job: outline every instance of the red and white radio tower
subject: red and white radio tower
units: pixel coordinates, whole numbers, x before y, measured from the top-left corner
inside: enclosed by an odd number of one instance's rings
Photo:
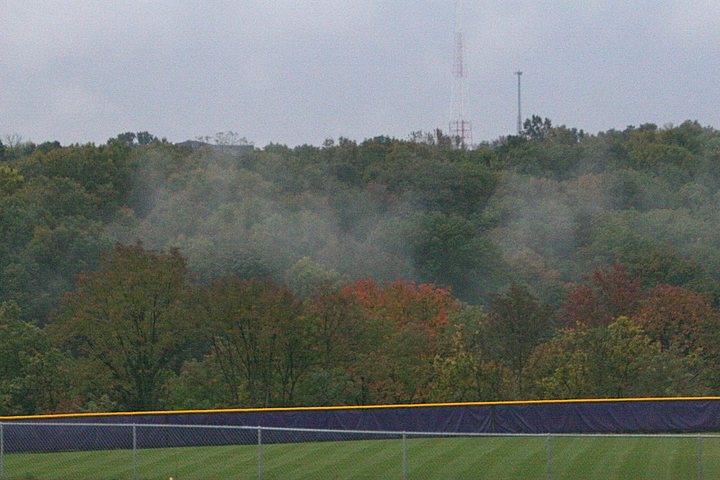
[[[456,14],[454,52],[452,96],[451,117],[449,125],[449,131],[450,135],[458,147],[464,148],[472,145],[472,126],[470,121],[466,119],[466,107],[465,103],[466,89],[465,83],[466,71],[464,63],[464,39],[462,29],[463,3],[462,0],[456,0]]]

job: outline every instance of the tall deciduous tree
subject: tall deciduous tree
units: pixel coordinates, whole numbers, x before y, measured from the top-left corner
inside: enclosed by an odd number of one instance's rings
[[[505,294],[496,296],[493,301],[489,319],[489,332],[493,339],[494,347],[498,360],[512,371],[516,397],[526,392],[522,372],[532,352],[537,345],[551,336],[552,318],[552,309],[548,306],[542,305],[529,291],[526,287],[514,283]]]
[[[345,292],[356,299],[362,311],[362,322],[358,329],[358,335],[362,339],[359,352],[355,352],[357,362],[350,366],[350,372],[356,387],[355,403],[408,403],[422,401],[429,396],[429,390],[432,377],[433,360],[441,348],[443,336],[449,324],[449,314],[459,308],[449,291],[429,284],[416,284],[399,280],[382,286],[371,280],[361,280],[347,286]]]
[[[87,369],[91,376],[106,379],[109,383],[103,386],[120,407],[135,410],[153,409],[161,406],[163,379],[170,370],[177,366],[187,347],[194,329],[184,303],[188,288],[185,262],[178,252],[163,253],[144,250],[141,245],[129,246],[117,246],[103,259],[100,271],[92,275],[81,277],[74,291],[67,295],[50,325],[51,331]]]
[[[309,330],[300,303],[290,290],[268,281],[230,279],[213,283],[205,290],[202,308],[211,344],[211,358],[216,361],[230,390],[232,403],[236,405],[259,406],[287,405],[292,404],[299,381],[306,375],[310,365]]]
[[[511,393],[511,372],[507,367],[499,363],[493,356],[488,316],[481,308],[465,305],[451,316],[452,332],[449,339],[449,351],[435,355],[431,401],[448,402],[485,401],[507,399]]]
[[[357,361],[365,339],[360,333],[363,329],[363,311],[357,298],[341,287],[327,286],[306,300],[305,311],[311,323],[313,348],[315,353],[315,360],[306,386],[305,397],[311,404],[322,405],[329,405],[347,403],[351,384],[349,370]]]

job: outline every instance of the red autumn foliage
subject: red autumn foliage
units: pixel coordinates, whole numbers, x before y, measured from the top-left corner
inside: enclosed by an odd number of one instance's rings
[[[568,294],[564,305],[562,317],[568,327],[585,327],[606,326],[621,315],[629,316],[636,310],[642,292],[639,278],[630,276],[626,268],[617,261],[612,267],[601,267],[591,274],[584,277],[584,282]]]

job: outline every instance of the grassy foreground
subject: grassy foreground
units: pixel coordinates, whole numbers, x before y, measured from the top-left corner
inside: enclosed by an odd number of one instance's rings
[[[698,444],[695,438],[583,438],[553,437],[548,448],[547,438],[441,438],[407,439],[407,479],[545,479],[549,468],[553,479],[697,479],[698,459]],[[264,445],[262,449],[262,479],[402,479],[402,440],[393,439],[334,442],[324,442]],[[143,480],[228,479],[258,479],[258,447],[253,445],[139,450],[137,454],[139,478]],[[133,479],[132,450],[114,450],[108,451],[56,453],[46,454],[8,454],[4,456],[4,480],[57,479],[88,480]],[[702,440],[702,470],[705,478],[720,478],[720,438]]]

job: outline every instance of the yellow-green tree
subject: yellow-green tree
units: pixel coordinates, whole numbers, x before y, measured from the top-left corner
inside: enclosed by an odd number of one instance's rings
[[[529,360],[524,372],[531,396],[538,398],[594,398],[640,396],[663,396],[694,392],[682,390],[689,370],[690,360],[681,358],[668,352],[663,352],[661,346],[625,317],[621,317],[608,325],[585,328],[569,328],[560,332],[551,340],[539,346]]]

